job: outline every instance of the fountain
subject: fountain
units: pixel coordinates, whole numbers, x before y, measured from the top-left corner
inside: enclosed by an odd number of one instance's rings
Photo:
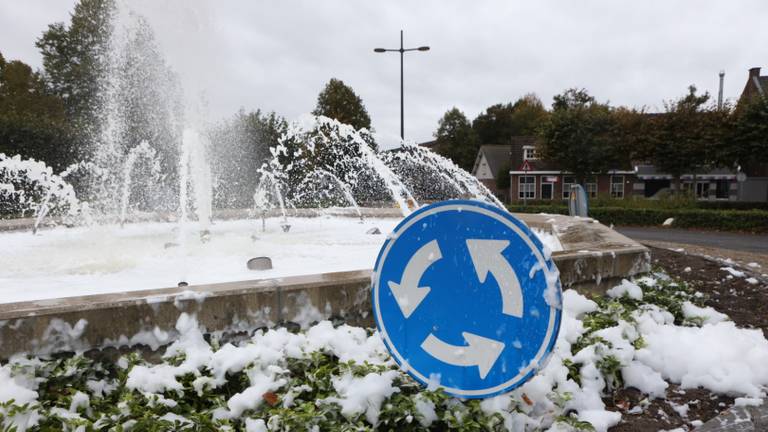
[[[156,179],[160,177],[160,168],[156,161],[156,152],[149,145],[146,141],[142,141],[139,145],[129,150],[123,169],[122,190],[121,197],[120,224],[122,228],[126,221],[127,211],[130,197],[131,187],[132,173],[138,157],[142,156],[152,163],[151,179]]]
[[[201,241],[208,241],[210,236],[210,227],[212,220],[212,188],[211,171],[206,162],[205,151],[207,144],[205,138],[197,131],[189,128],[184,130],[179,163],[179,214],[179,243],[184,246],[188,227],[189,190],[192,190],[192,205],[198,224]]]
[[[281,226],[287,226],[287,216],[285,208],[285,202],[280,187],[279,181],[274,174],[266,169],[261,169],[259,182],[253,196],[254,204],[254,210],[260,215],[262,222],[262,232],[266,232],[266,217],[268,212],[272,207],[272,201],[276,201],[282,216],[282,222]],[[288,231],[284,227],[283,231]]]
[[[82,333],[84,346],[94,346],[175,324],[179,309],[192,308],[209,331],[240,329],[289,320],[309,304],[318,316],[350,314],[365,319],[371,266],[385,237],[366,233],[388,233],[421,202],[457,198],[479,199],[504,207],[478,180],[438,154],[405,142],[397,151],[378,151],[373,134],[328,118],[306,115],[289,124],[276,146],[269,148],[269,157],[237,175],[251,179],[240,187],[245,198],[238,208],[213,205],[223,168],[215,163],[219,152],[230,158],[244,157],[216,141],[203,103],[193,102],[198,96],[183,93],[178,75],[167,66],[145,19],[121,10],[117,15],[100,93],[98,130],[83,160],[58,174],[41,162],[0,154],[0,213],[15,218],[0,224],[0,232],[0,321],[21,320],[13,327],[0,325],[0,358],[18,351],[46,351],[47,327],[62,322],[71,326],[83,320],[93,323]],[[563,283],[584,283],[597,277],[604,281],[645,271],[647,263],[642,247],[610,236],[601,225],[582,220],[592,239],[609,238],[617,253],[582,263],[591,256],[575,252],[595,247],[600,242],[560,243],[557,238],[571,228],[570,222],[538,215],[526,220],[557,255],[567,272]],[[346,204],[349,217],[318,217],[316,207],[332,189]],[[255,256],[269,258],[272,266],[250,264],[259,268],[258,281],[245,262]],[[267,218],[279,218],[281,230],[267,230]],[[44,231],[38,230],[44,222],[68,225]],[[262,219],[262,233],[255,239],[253,224]],[[191,241],[196,230],[200,241]]]
[[[407,216],[413,207],[418,205],[411,193],[397,176],[371,148],[372,137],[367,130],[357,130],[350,126],[326,117],[306,115],[291,124],[277,147],[272,150],[272,159],[264,165],[289,185],[289,196],[301,196],[301,191],[295,190],[306,176],[318,170],[333,174],[340,182],[357,189],[363,199],[370,201],[382,200],[381,192],[387,193],[397,205],[403,216]]]
[[[36,233],[42,221],[52,208],[71,218],[77,217],[81,210],[80,202],[77,198],[73,187],[69,184],[59,175],[54,174],[52,169],[41,162],[29,159],[25,160],[18,156],[9,157],[4,154],[0,153],[0,212],[20,215],[23,218],[27,212],[32,212],[34,216],[33,232]],[[88,215],[83,215],[86,220]]]
[[[338,189],[348,204],[353,207],[361,222],[364,223],[364,218],[350,188],[337,177],[330,172],[320,169],[316,169],[309,174],[302,182],[299,188],[302,192],[299,193],[298,199],[302,201],[308,200],[306,196],[308,192],[320,193],[327,196],[325,198],[329,195],[329,191],[318,191],[312,190],[312,185],[327,186]],[[317,199],[316,194],[313,198]]]

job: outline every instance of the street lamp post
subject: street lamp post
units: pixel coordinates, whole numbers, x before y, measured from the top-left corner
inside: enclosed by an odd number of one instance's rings
[[[403,63],[404,53],[408,51],[426,51],[430,50],[430,46],[423,46],[416,48],[404,48],[403,43],[403,32],[401,29],[400,36],[400,48],[398,49],[375,48],[374,52],[380,53],[389,52],[400,52],[400,79],[401,113],[401,139],[404,139],[404,82]]]

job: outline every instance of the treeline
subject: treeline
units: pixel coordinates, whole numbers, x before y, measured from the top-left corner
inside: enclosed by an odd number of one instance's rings
[[[6,59],[0,52],[0,153],[42,161],[59,173],[76,162],[88,161],[104,167],[119,167],[130,151],[145,140],[157,153],[164,183],[172,187],[179,184],[176,176],[185,115],[179,79],[167,64],[159,49],[152,29],[142,17],[137,16],[118,43],[112,38],[113,22],[117,8],[114,0],[81,0],[76,4],[68,22],[50,24],[36,42],[43,60],[43,70],[36,70],[21,61]],[[251,204],[259,167],[268,159],[288,125],[287,121],[275,112],[242,109],[230,117],[210,124],[200,131],[211,142],[207,151],[214,173],[216,206],[246,206]],[[360,97],[341,80],[332,79],[319,94],[313,114],[327,116],[358,128],[371,129],[371,120]],[[85,191],[81,186],[77,194],[115,195],[99,190]],[[114,189],[119,186],[104,183],[100,187]],[[372,139],[370,145],[377,148]]]
[[[114,0],[82,0],[77,3],[68,22],[51,24],[36,42],[43,59],[43,70],[36,71],[19,60],[5,59],[0,52],[0,153],[41,160],[59,171],[75,162],[93,160],[93,149],[109,138],[116,161],[144,140],[158,152],[166,182],[174,184],[184,115],[178,78],[162,58],[149,25],[138,17],[123,49],[117,50],[111,45],[112,19],[116,10]],[[514,102],[492,105],[471,121],[457,108],[449,109],[441,119],[435,132],[436,150],[470,172],[481,144],[507,144],[511,136],[534,135],[540,137],[539,155],[556,163],[583,180],[589,173],[630,166],[631,161],[650,161],[660,170],[675,176],[706,171],[715,167],[743,167],[768,162],[768,100],[758,97],[741,101],[735,106],[716,107],[707,93],[701,94],[692,86],[686,94],[665,103],[664,113],[649,113],[646,109],[615,107],[598,101],[583,89],[569,89],[556,96],[548,108],[532,93]],[[274,112],[243,110],[203,131],[211,143],[209,158],[214,161],[217,205],[242,205],[249,200],[257,168],[266,160],[288,126],[286,120]],[[343,81],[333,78],[320,93],[313,114],[324,115],[357,128],[371,129],[371,120],[360,97]],[[117,114],[126,121],[105,136],[107,116]],[[104,74],[121,74],[110,86],[104,86]],[[94,161],[110,167],[114,161]],[[371,135],[370,147],[377,147]]]
[[[631,168],[631,161],[648,161],[659,170],[678,178],[683,174],[697,174],[717,167],[733,168],[768,162],[768,99],[757,96],[739,102],[736,106],[726,104],[720,107],[713,103],[708,93],[700,94],[692,85],[683,96],[665,103],[665,110],[661,113],[650,113],[643,109],[612,106],[598,101],[584,89],[569,89],[555,96],[549,111],[535,95],[527,95],[513,103],[492,105],[471,122],[458,108],[449,109],[440,120],[435,134],[437,151],[468,170],[472,169],[479,146],[486,144],[508,144],[512,135],[535,135],[539,137],[538,156],[558,164],[562,169],[573,173],[582,182],[590,173]],[[500,178],[507,173],[495,173]]]

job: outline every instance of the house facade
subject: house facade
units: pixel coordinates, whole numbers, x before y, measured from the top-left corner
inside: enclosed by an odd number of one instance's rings
[[[748,164],[741,168],[740,180],[737,191],[738,199],[744,201],[768,201],[768,164]],[[749,70],[748,78],[739,100],[739,104],[752,98],[759,97],[768,99],[768,75],[761,76],[761,67],[754,67]]]
[[[682,190],[690,193],[700,200],[727,200],[734,201],[739,200],[739,185],[737,173],[732,170],[720,168],[700,174],[686,174],[681,176],[680,181]],[[661,192],[671,189],[674,178],[668,174],[657,172],[653,165],[637,164],[635,168],[636,179],[635,184],[635,195],[639,197],[653,198]]]
[[[503,171],[508,171],[510,168],[510,157],[511,145],[482,145],[479,150],[471,173],[492,192],[496,197],[505,202],[508,201],[509,193],[509,188],[500,188],[498,179],[500,175],[503,175]]]
[[[572,174],[563,171],[553,162],[541,159],[536,154],[537,136],[518,136],[510,138],[510,145],[482,146],[478,153],[472,173],[498,196],[504,195],[504,201],[519,202],[530,200],[568,200],[571,186],[577,181]],[[768,202],[768,164],[756,164],[735,169],[720,168],[701,173],[681,175],[680,187],[700,200]],[[654,166],[648,163],[636,162],[630,169],[618,167],[603,173],[596,173],[587,179],[585,189],[590,198],[598,197],[616,199],[643,198],[657,198],[672,189],[675,179],[668,173],[658,172]],[[748,79],[739,101],[751,97],[768,97],[768,76],[760,76],[760,68],[751,68],[749,72]],[[508,192],[497,188],[498,168],[509,165],[510,182]]]
[[[540,159],[536,153],[537,138],[533,136],[519,136],[511,138],[510,165],[510,182],[509,201],[514,202],[521,202],[529,200],[539,200],[548,201],[567,200],[570,196],[570,187],[576,183],[576,178],[571,173],[565,172],[552,162]],[[617,199],[626,199],[634,195],[637,178],[634,171],[630,170],[614,169],[604,173],[597,173],[587,178],[585,185],[585,190],[590,198],[603,197],[609,197]]]

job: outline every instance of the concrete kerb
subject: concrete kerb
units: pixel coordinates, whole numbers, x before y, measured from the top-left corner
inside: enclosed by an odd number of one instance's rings
[[[305,325],[317,320],[333,318],[355,325],[371,326],[373,322],[370,312],[370,269],[354,271],[162,289],[158,289],[45,300],[0,305],[0,359],[22,352],[45,355],[63,351],[83,351],[93,348],[145,345],[154,350],[173,341],[177,336],[175,325],[181,313],[194,314],[205,331],[212,333],[240,333],[287,322]],[[557,236],[565,250],[551,254],[560,272],[562,285],[590,294],[599,294],[623,279],[649,271],[650,257],[647,248],[590,219],[578,219],[554,215],[519,215],[529,226],[549,231]],[[366,214],[383,217],[400,215],[398,209],[371,209]],[[353,214],[342,209],[342,214]]]
[[[22,352],[43,355],[64,351],[83,351],[94,348],[146,345],[154,349],[170,342],[177,337],[175,326],[181,313],[195,314],[199,324],[206,332],[237,333],[287,322],[302,324],[333,317],[355,325],[372,325],[368,301],[370,270],[357,271],[194,286],[86,296],[18,303],[0,304],[0,359]]]
[[[286,209],[286,216],[293,218],[303,218],[329,216],[359,217],[354,208],[333,208],[292,208]],[[178,215],[174,213],[155,212],[149,213],[134,212],[127,218],[126,223],[145,223],[149,222],[172,223],[178,222]],[[258,221],[262,216],[249,209],[221,209],[213,211],[213,220],[253,219]],[[0,219],[0,232],[19,231],[31,231],[36,223],[35,218],[18,218],[16,219]],[[402,217],[401,209],[394,207],[361,207],[360,210],[364,218],[389,217]],[[48,229],[63,226],[68,226],[64,219],[57,217],[48,217],[41,222],[41,229]],[[94,218],[95,223],[112,224],[120,224],[119,220],[114,217]],[[270,209],[266,214],[267,218],[282,217],[281,209]]]
[[[768,430],[768,404],[765,403],[758,406],[735,406],[727,410],[722,412],[717,416],[695,429],[695,432],[762,432]]]

